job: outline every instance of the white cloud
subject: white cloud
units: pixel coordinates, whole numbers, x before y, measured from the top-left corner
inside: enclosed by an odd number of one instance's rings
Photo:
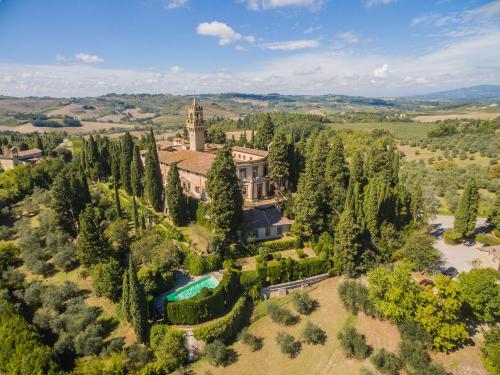
[[[365,0],[364,2],[367,7],[370,7],[380,5],[386,5],[394,2],[397,0]]]
[[[297,40],[277,42],[273,42],[262,44],[263,48],[271,50],[278,50],[289,51],[298,50],[302,49],[315,48],[319,46],[319,40],[310,39],[308,40]]]
[[[178,74],[183,72],[183,69],[180,67],[176,65],[174,66],[172,66],[169,70],[170,73],[174,74]]]
[[[247,42],[253,44],[255,41],[255,37],[252,35],[248,35],[250,36],[246,36],[245,39]]]
[[[219,38],[219,44],[223,46],[237,41],[241,39],[242,35],[236,32],[229,26],[227,24],[216,21],[209,23],[208,22],[200,23],[197,27],[197,33],[201,35],[209,36],[213,36]]]
[[[249,9],[254,10],[263,10],[279,8],[284,7],[307,7],[313,10],[319,10],[323,4],[324,0],[244,0],[247,4]]]
[[[305,34],[309,34],[315,32],[316,32],[322,29],[322,26],[312,26],[304,30],[304,32]]]
[[[92,63],[102,63],[104,60],[96,55],[92,55],[84,53],[79,53],[74,55],[75,59],[82,62],[94,64]]]
[[[248,49],[243,46],[239,45],[236,45],[235,48],[235,50],[242,52],[248,51]]]
[[[377,68],[373,70],[373,73],[374,77],[379,78],[387,78],[389,69],[388,64],[384,64],[379,68]]]
[[[55,58],[56,60],[56,62],[64,62],[66,61],[66,57],[63,54],[59,53],[58,53]]]
[[[174,9],[185,6],[188,2],[188,0],[169,0],[165,6],[166,9]]]
[[[351,32],[341,32],[336,34],[337,38],[338,38],[344,42],[350,44],[355,44],[359,42],[360,41],[359,37],[355,34]]]

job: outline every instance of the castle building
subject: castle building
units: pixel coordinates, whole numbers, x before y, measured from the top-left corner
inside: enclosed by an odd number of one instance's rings
[[[3,170],[7,170],[12,169],[16,166],[21,164],[28,165],[34,164],[39,162],[43,157],[43,151],[37,148],[33,148],[28,150],[20,151],[17,147],[13,147],[4,155],[0,155],[0,164]]]
[[[206,186],[207,175],[215,157],[215,153],[222,145],[205,144],[205,127],[203,117],[203,108],[195,97],[192,104],[188,109],[188,118],[186,122],[189,138],[189,144],[179,141],[161,141],[157,142],[159,160],[164,182],[171,164],[177,164],[182,185],[186,193],[203,201],[207,201]],[[272,196],[272,190],[267,176],[268,170],[267,151],[243,147],[233,146],[232,152],[243,197],[246,202],[254,203]]]

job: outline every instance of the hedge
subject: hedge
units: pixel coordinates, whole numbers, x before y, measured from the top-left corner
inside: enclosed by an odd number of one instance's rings
[[[186,257],[184,261],[184,265],[191,275],[197,276],[207,272],[209,272],[221,269],[222,265],[222,256],[218,253],[213,253],[206,256],[202,256],[192,252],[189,252]]]
[[[461,235],[453,230],[450,229],[445,231],[443,236],[446,244],[454,245],[460,243],[461,239]]]
[[[500,239],[490,236],[483,234],[477,234],[476,236],[476,240],[481,243],[488,246],[493,246],[500,245]]]
[[[265,255],[276,252],[281,251],[289,250],[295,248],[296,240],[293,236],[292,238],[286,238],[268,241],[258,243],[257,247],[259,255]]]
[[[227,344],[235,338],[248,319],[249,306],[247,297],[243,294],[234,305],[231,311],[226,315],[218,319],[199,326],[192,331],[196,339],[209,343],[210,343],[217,339],[222,341]]]
[[[241,285],[239,279],[239,273],[234,271],[225,273],[222,279],[217,287],[186,300],[175,302],[168,302],[165,300],[166,305],[165,312],[165,317],[166,321],[172,324],[183,324],[192,325],[201,323],[215,318],[223,314],[226,309],[239,297],[241,290]]]

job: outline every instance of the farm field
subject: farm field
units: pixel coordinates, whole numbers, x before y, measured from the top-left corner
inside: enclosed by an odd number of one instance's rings
[[[383,129],[388,131],[394,135],[398,139],[414,139],[425,138],[428,132],[434,129],[437,125],[433,124],[426,124],[407,122],[365,122],[361,123],[334,123],[328,124],[329,127],[338,130],[354,130],[370,132],[376,129]]]
[[[441,121],[455,119],[475,119],[488,120],[492,120],[500,116],[500,112],[468,112],[470,113],[456,114],[429,115],[418,116],[414,117],[414,121],[424,123],[431,123],[437,121]]]
[[[129,129],[133,130],[137,124],[111,123],[98,122],[88,121],[82,121],[82,126],[78,127],[62,127],[58,128],[44,127],[36,127],[29,123],[17,126],[0,125],[0,131],[16,131],[22,133],[31,133],[36,132],[41,133],[59,131],[64,131],[71,134],[86,133],[97,131],[100,131],[116,129]]]
[[[360,361],[346,358],[336,337],[338,332],[346,325],[352,325],[361,333],[365,335],[368,343],[375,350],[384,348],[392,352],[397,352],[400,339],[397,327],[387,322],[368,317],[361,313],[356,317],[346,311],[337,293],[337,288],[343,278],[336,277],[324,281],[310,288],[310,296],[319,301],[319,308],[309,316],[301,316],[300,322],[291,327],[285,327],[272,322],[268,316],[259,319],[249,326],[249,332],[263,339],[263,348],[259,351],[251,352],[249,348],[240,342],[236,342],[232,347],[237,352],[237,361],[226,367],[213,367],[203,359],[193,364],[192,368],[196,374],[202,375],[208,372],[215,374],[268,375],[291,374],[326,375],[342,374],[347,375],[358,375],[363,367],[374,371],[372,364],[367,360]],[[301,330],[308,319],[327,332],[327,339],[324,346],[302,345],[302,349],[296,358],[291,359],[280,352],[275,340],[278,331],[285,331],[298,339]],[[444,365],[451,374],[456,375],[476,374],[480,375],[487,374],[481,364],[479,347],[475,345],[466,347],[449,355],[438,354],[433,356],[436,361]],[[277,300],[295,312],[288,296]],[[257,306],[256,311],[262,311],[265,306],[265,301]]]
[[[417,161],[422,160],[426,161],[433,156],[437,162],[439,156],[441,156],[443,160],[447,160],[444,156],[444,152],[440,150],[432,151],[427,148],[424,149],[419,147],[412,147],[408,145],[399,145],[398,148],[405,155],[404,159],[407,161]],[[453,158],[452,162],[458,167],[463,167],[474,164],[486,167],[490,165],[490,158],[481,156],[479,152],[471,154],[467,154],[467,158],[463,160],[459,158]],[[471,156],[473,156],[473,160],[468,159]]]

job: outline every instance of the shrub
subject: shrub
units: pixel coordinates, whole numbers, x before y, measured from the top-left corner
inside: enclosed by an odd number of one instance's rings
[[[305,325],[302,331],[301,336],[302,340],[306,343],[315,345],[319,344],[323,345],[325,342],[327,337],[325,331],[320,328],[316,325],[309,321]]]
[[[355,315],[360,311],[362,311],[366,314],[370,316],[375,316],[375,309],[369,298],[369,293],[368,288],[363,285],[359,282],[352,280],[347,280],[338,286],[338,291],[345,308],[350,311]]]
[[[307,257],[307,255],[303,249],[297,249],[296,252],[296,256],[297,254],[298,258],[302,259]]]
[[[350,358],[352,357],[358,359],[364,359],[369,356],[370,348],[366,343],[366,339],[364,335],[358,333],[354,327],[347,327],[338,333],[337,337],[339,340],[345,352],[346,356]]]
[[[100,263],[93,267],[92,271],[93,287],[98,297],[105,297],[115,302],[119,300],[120,296],[120,291],[122,283],[123,269],[118,261],[114,259],[110,259],[107,263]]]
[[[272,254],[272,258],[275,260],[279,260],[283,258],[281,252],[277,252]]]
[[[170,289],[174,286],[173,273],[164,267],[154,264],[150,266],[141,266],[137,273],[138,279],[143,287],[146,294],[151,295],[155,295],[162,292]]]
[[[431,373],[438,375],[446,375],[446,372],[438,366],[431,364],[430,358],[423,345],[418,342],[412,342],[408,340],[401,340],[399,354],[406,371],[410,374],[426,375]]]
[[[454,245],[460,243],[460,242],[462,238],[460,234],[455,231],[450,229],[450,230],[445,231],[443,236],[446,244]]]
[[[240,275],[240,281],[241,285],[245,288],[248,288],[256,284],[260,281],[259,275],[258,275],[257,271],[251,270],[253,271],[242,271]]]
[[[206,356],[209,363],[217,367],[223,365],[221,366],[226,366],[235,361],[236,357],[235,352],[231,349],[227,348],[220,340],[215,340],[215,341],[207,345],[206,350]]]
[[[189,252],[184,261],[184,266],[186,267],[190,274],[196,276],[205,273],[205,265],[204,258],[192,252]]]
[[[297,316],[293,315],[289,309],[279,306],[276,302],[272,301],[267,305],[267,312],[273,322],[285,325],[286,326],[295,324],[298,320]]]
[[[279,331],[276,337],[276,341],[279,346],[282,353],[287,355],[291,358],[295,358],[300,352],[301,348],[301,343],[295,340],[293,336],[283,331]]]
[[[428,332],[427,332],[422,324],[413,320],[408,320],[399,325],[399,329],[401,338],[401,340],[406,340],[409,342],[420,343],[423,347],[428,348],[432,343],[432,338]]]
[[[272,253],[279,251],[289,250],[294,248],[296,240],[295,238],[284,238],[280,239],[262,242],[258,244],[258,251],[259,255],[264,255]]]
[[[490,236],[483,234],[477,234],[475,238],[476,238],[477,241],[482,243],[488,246],[496,246],[500,245],[500,239]]]
[[[250,347],[251,351],[257,351],[261,349],[262,347],[262,338],[260,338],[250,333],[247,328],[244,328],[241,332],[239,336],[239,340]]]
[[[484,333],[485,341],[484,347],[481,350],[481,354],[482,360],[485,367],[490,373],[495,375],[500,374],[500,362],[499,358],[500,354],[500,327],[495,327]]]
[[[241,327],[247,322],[249,309],[248,308],[248,300],[246,296],[242,296],[234,305],[231,311],[224,316],[216,320],[197,326],[193,331],[194,336],[199,340],[209,343],[218,340],[228,343],[235,338]]]
[[[295,308],[300,314],[307,315],[311,314],[318,306],[318,302],[310,297],[310,295],[306,292],[300,293],[302,292],[294,292],[292,295],[292,301]]]
[[[393,353],[389,352],[383,348],[372,355],[370,359],[375,368],[383,374],[390,375],[398,375],[401,368],[401,362],[399,358]]]
[[[184,344],[185,336],[185,332],[162,324],[156,324],[152,326],[150,334],[150,345],[155,354],[159,367],[163,368],[168,372],[172,372],[186,362],[188,353]]]

